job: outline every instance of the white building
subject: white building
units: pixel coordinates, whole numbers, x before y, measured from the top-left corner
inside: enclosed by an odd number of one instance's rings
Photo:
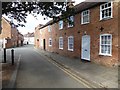
[[[27,35],[26,33],[24,36],[24,44],[34,44],[34,33],[29,33],[29,31]]]

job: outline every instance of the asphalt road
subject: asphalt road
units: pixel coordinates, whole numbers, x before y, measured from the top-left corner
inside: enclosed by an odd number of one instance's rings
[[[17,56],[21,56],[20,59],[20,63],[19,70],[17,75],[16,84],[16,88],[86,88],[83,84],[79,82],[69,75],[67,74],[56,66],[50,62],[43,56],[37,53],[32,45],[25,45],[27,46],[20,47],[15,49],[16,53]]]

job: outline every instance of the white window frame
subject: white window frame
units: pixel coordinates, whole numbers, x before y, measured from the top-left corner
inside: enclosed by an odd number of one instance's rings
[[[60,30],[63,29],[63,20],[60,20],[59,23],[59,28]]]
[[[43,40],[42,38],[40,44],[42,48],[43,45]]]
[[[82,12],[81,15],[81,24],[85,24],[90,23],[90,10],[86,10]],[[83,18],[85,17],[88,16],[88,22],[84,22]],[[84,15],[83,14],[85,13],[88,12],[88,14]]]
[[[100,50],[99,50],[99,55],[104,55],[104,56],[112,56],[112,35],[111,34],[102,34],[100,35]],[[103,36],[110,36],[110,43],[109,44],[102,44],[102,38]],[[104,45],[104,46],[109,46],[110,47],[110,53],[107,53],[108,52],[108,50],[106,51],[106,53],[102,53],[102,45]],[[107,38],[107,40],[109,39]],[[104,48],[105,48],[105,47]],[[108,49],[108,48],[107,49]]]
[[[52,46],[52,38],[49,38],[49,46]]]
[[[74,25],[74,16],[71,16],[67,19],[73,22],[73,24],[70,24],[68,20],[68,27],[73,27]]]
[[[68,50],[70,51],[74,51],[74,37],[73,36],[69,36],[68,39]],[[72,44],[73,46],[73,50],[72,48],[71,50],[69,45],[71,44],[69,40],[71,37],[73,40]]]
[[[49,24],[48,28],[48,32],[51,32],[51,26]]]
[[[63,37],[59,37],[59,49],[63,49]],[[61,43],[62,41],[62,45],[61,47]],[[62,39],[62,40],[61,41],[61,39]]]
[[[110,2],[105,3],[101,5],[100,6],[100,20],[108,19],[113,18],[113,2],[112,1]],[[111,16],[107,16],[102,18],[102,11],[105,10],[109,10],[107,9],[111,8]],[[108,3],[111,3],[111,6],[106,8],[104,6],[104,9],[102,9],[102,6],[108,5]]]

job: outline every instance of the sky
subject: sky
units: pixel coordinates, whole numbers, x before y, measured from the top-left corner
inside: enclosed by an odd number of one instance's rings
[[[29,14],[26,19],[27,23],[25,23],[25,27],[19,27],[17,28],[22,35],[23,33],[23,35],[28,33],[29,31],[30,33],[34,32],[36,26],[40,25],[38,24],[43,24],[43,25],[47,23],[50,19],[44,20],[44,18],[42,17],[43,16],[37,15],[37,19],[33,17],[35,16],[33,16],[30,14]],[[85,0],[73,0],[75,1],[75,5],[80,3],[81,2]]]

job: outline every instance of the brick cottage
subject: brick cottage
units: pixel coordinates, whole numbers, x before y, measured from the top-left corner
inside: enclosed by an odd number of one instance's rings
[[[9,22],[6,18],[2,17],[1,26],[2,26],[2,30],[0,36],[0,44],[2,44],[2,48],[10,48],[20,46],[24,45],[23,44],[24,38],[22,34],[18,31],[17,27],[14,26],[16,25],[11,25],[10,20]]]
[[[74,5],[75,10],[75,14],[74,16],[70,16],[69,19],[74,23],[70,24],[70,22],[65,22],[62,20],[58,21],[57,23],[53,21],[51,21],[44,25],[38,25],[35,29],[35,46],[38,48],[51,52],[66,56],[73,58],[80,58],[80,60],[90,61],[93,62],[107,66],[117,66],[118,64],[118,52],[119,54],[118,48],[120,48],[118,44],[118,35],[118,31],[120,31],[118,27],[118,21],[120,21],[120,14],[118,14],[119,8],[120,10],[119,5],[120,3],[111,1],[112,2],[83,2],[75,6]]]

